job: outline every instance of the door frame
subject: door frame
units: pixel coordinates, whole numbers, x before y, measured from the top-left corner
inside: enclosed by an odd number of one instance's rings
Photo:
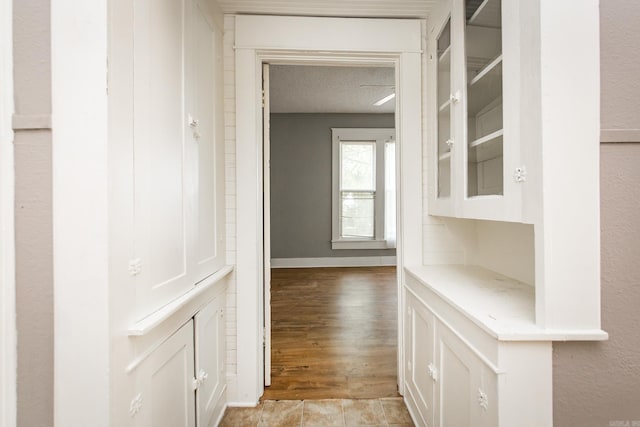
[[[237,349],[237,375],[236,396],[229,396],[229,401],[239,405],[255,405],[264,391],[264,356],[263,352],[264,304],[263,204],[262,63],[325,65],[353,65],[357,66],[390,65],[395,67],[396,89],[396,115],[398,179],[398,234],[397,248],[398,270],[398,382],[400,394],[404,393],[403,360],[403,266],[422,263],[422,48],[424,20],[412,20],[343,18],[321,18],[243,15],[235,17],[235,50],[236,145],[237,259],[236,267],[237,291]]]
[[[14,162],[12,118],[14,112],[13,91],[13,41],[12,32],[13,12],[13,1],[2,1],[0,5],[0,91],[3,95],[0,99],[0,380],[0,425],[16,425],[17,409],[17,358],[15,290],[15,244],[14,199]]]

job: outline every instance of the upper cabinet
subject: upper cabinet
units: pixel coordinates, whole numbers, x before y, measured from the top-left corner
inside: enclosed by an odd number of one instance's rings
[[[196,284],[222,267],[224,263],[224,134],[222,99],[222,35],[201,3],[193,0],[141,0],[134,3],[132,81],[132,155],[131,193],[133,231],[130,241],[132,256],[129,262],[129,271],[135,283],[136,297],[135,319],[139,320],[192,289]]]
[[[511,79],[505,78],[509,71],[517,70],[520,55],[519,34],[507,34],[508,25],[503,27],[503,21],[515,12],[506,9],[513,7],[498,0],[454,0],[450,2],[443,2],[431,21],[428,46],[429,88],[436,95],[428,110],[430,118],[431,161],[430,188],[430,214],[470,218],[515,221],[521,220],[521,204],[522,178],[517,135],[515,130],[520,112],[514,107],[518,96],[518,75]]]

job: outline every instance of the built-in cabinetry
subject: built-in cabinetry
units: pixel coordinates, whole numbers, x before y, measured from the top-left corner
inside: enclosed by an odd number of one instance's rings
[[[539,330],[537,336],[532,332],[528,337],[509,341],[509,309],[492,309],[491,304],[481,307],[486,301],[471,301],[483,297],[464,281],[478,272],[458,270],[418,268],[407,272],[405,291],[405,362],[403,366],[406,384],[405,395],[416,424],[432,427],[465,426],[541,426],[552,425],[551,394],[551,343]],[[501,299],[517,301],[529,305],[527,286],[516,283],[498,274],[483,273],[485,285],[495,293],[503,293]],[[456,293],[469,294],[463,304],[475,305],[478,310],[463,314],[452,300]],[[437,284],[452,280],[455,289],[438,288]]]
[[[552,341],[606,340],[608,334],[600,329],[600,282],[598,164],[599,143],[598,10],[596,2],[575,4],[569,9],[552,0],[509,1],[503,0],[439,0],[431,12],[426,28],[426,167],[422,265],[403,264],[403,371],[406,402],[417,424],[430,426],[552,426]]]
[[[111,424],[121,426],[212,426],[219,420],[226,406],[225,341],[224,307],[230,267],[225,265],[224,114],[223,102],[222,17],[211,2],[196,0],[113,1],[110,11],[109,99],[110,141],[110,315],[112,351],[110,359],[112,377]]]

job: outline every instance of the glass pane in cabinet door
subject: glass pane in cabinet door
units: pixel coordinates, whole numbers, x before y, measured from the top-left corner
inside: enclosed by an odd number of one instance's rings
[[[502,42],[501,19],[501,0],[466,0],[465,8],[466,16],[465,35],[467,86],[467,197],[503,194],[503,116],[502,93]]]
[[[438,62],[437,73],[437,96],[438,118],[437,125],[438,185],[438,197],[449,197],[451,193],[451,148],[452,144],[451,135],[451,107],[450,103],[451,83],[451,20],[448,19],[437,40],[437,58]]]

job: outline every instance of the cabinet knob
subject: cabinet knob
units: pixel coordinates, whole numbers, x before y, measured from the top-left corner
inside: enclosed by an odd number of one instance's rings
[[[454,140],[453,139],[449,139],[445,141],[445,143],[450,149],[453,146],[454,142]]]
[[[433,380],[435,382],[439,381],[438,380],[438,370],[434,364],[432,363],[431,362],[428,366],[428,371],[429,375]]]
[[[195,118],[190,115],[188,117],[188,123],[191,128],[195,128],[198,126],[199,122],[199,120]]]
[[[461,95],[460,97],[460,92],[459,90],[452,94],[450,94],[450,101],[452,104],[456,104],[460,101]]]
[[[481,408],[486,411],[487,411],[489,406],[489,402],[487,394],[480,388],[478,390],[478,403]]]
[[[208,378],[208,373],[201,369],[199,372],[198,379],[199,380],[201,384],[205,382]]]

